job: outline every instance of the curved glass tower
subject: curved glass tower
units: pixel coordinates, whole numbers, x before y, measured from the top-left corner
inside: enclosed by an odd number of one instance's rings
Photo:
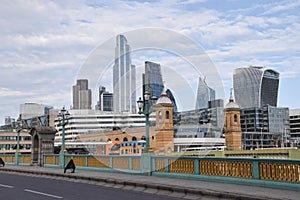
[[[278,91],[279,83],[279,73],[274,70],[266,68],[260,67],[251,66],[247,68],[239,68],[234,70],[233,79],[233,84],[235,97],[236,101],[240,106],[241,108],[260,107],[268,105],[277,106]]]
[[[211,101],[215,100],[215,90],[211,89],[213,88],[208,87],[204,79],[203,81],[201,77],[199,77],[197,93],[197,96],[195,109],[202,109],[209,108],[209,101]]]

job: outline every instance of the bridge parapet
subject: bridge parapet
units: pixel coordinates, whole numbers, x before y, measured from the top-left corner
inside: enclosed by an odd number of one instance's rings
[[[210,180],[228,181],[248,184],[276,186],[282,188],[296,188],[300,189],[300,160],[272,159],[244,158],[226,158],[204,157],[191,157],[157,156],[149,154],[149,163],[144,164],[145,160],[140,157],[142,156],[103,156],[81,155],[66,155],[65,164],[71,159],[73,159],[76,166],[80,169],[110,171],[116,171],[134,173],[140,173],[149,172],[148,175],[179,177],[186,178]],[[54,166],[59,167],[59,156],[54,154],[52,155],[43,155],[43,166]],[[146,170],[143,168],[149,168]]]
[[[0,154],[0,159],[1,157],[6,164],[14,165],[15,163],[15,154]],[[20,154],[19,157],[19,165],[30,165],[30,161],[31,155],[29,154]]]
[[[105,171],[114,172],[122,172],[144,174],[155,176],[161,176],[176,177],[203,180],[256,185],[300,190],[300,160],[274,159],[244,158],[226,158],[185,156],[181,157],[169,156],[157,156],[150,154],[144,156],[123,156],[113,155],[109,156],[99,155],[79,155],[65,154],[65,165],[72,159],[78,169]],[[42,161],[44,167],[61,167],[58,154],[44,154]],[[3,153],[0,157],[8,164],[12,165],[16,162],[14,154],[3,155]],[[19,165],[30,165],[30,155],[20,155]]]

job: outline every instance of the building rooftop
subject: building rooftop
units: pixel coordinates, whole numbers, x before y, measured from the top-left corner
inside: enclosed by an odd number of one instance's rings
[[[168,96],[167,98],[167,95],[164,91],[161,95],[161,97],[157,100],[156,104],[163,104],[161,103],[166,104],[172,104],[172,102]]]

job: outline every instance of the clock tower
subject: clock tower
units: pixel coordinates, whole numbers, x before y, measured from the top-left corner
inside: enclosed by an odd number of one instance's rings
[[[234,100],[232,94],[232,88],[231,91],[229,102],[225,107],[225,111],[224,130],[226,144],[227,150],[241,150],[242,148],[242,135],[240,119],[240,108],[238,104],[234,102]]]
[[[159,152],[170,152],[174,151],[174,135],[173,114],[173,107],[172,102],[167,96],[165,92],[163,92],[161,96],[157,101],[154,107],[156,114],[156,125],[154,133],[151,137],[152,146],[154,151]]]

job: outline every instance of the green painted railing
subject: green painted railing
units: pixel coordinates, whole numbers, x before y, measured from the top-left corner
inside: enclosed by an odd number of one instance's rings
[[[152,175],[178,177],[225,182],[239,183],[274,187],[300,190],[300,160],[291,160],[269,159],[258,159],[254,158],[250,159],[240,158],[219,158],[205,157],[201,158],[189,157],[175,157],[155,156],[151,158],[152,171]]]
[[[63,159],[65,163],[62,166],[60,155],[56,154],[51,154],[43,155],[43,166],[48,167],[60,167],[65,166],[72,158],[77,169],[94,170],[114,172],[120,172],[137,173],[155,176],[163,176],[185,178],[212,181],[219,181],[229,183],[250,184],[260,186],[265,186],[300,190],[300,160],[272,159],[246,158],[225,158],[185,156],[184,157],[166,156],[156,156],[150,153],[139,156],[107,156],[79,155],[65,154]],[[4,154],[0,156],[7,164],[15,164],[15,154]],[[19,155],[19,165],[30,165],[30,155]]]
[[[188,178],[231,182],[235,182],[258,185],[267,185],[279,187],[295,188],[300,189],[300,160],[261,159],[253,158],[225,158],[203,157],[199,158],[195,157],[176,157],[156,156],[149,154],[144,154],[141,156],[102,156],[80,155],[65,155],[65,166],[71,158],[79,169],[85,169],[109,171],[118,171],[134,173],[141,173],[150,175]],[[43,155],[44,166],[54,166],[59,167],[59,155]]]
[[[140,164],[140,157],[138,156],[116,156],[118,155],[110,156],[102,156],[82,155],[78,155],[66,154],[64,157],[64,162],[65,160],[64,167],[72,158],[76,166],[76,168],[83,169],[103,170],[108,171],[118,171],[133,172],[137,173],[141,171]],[[48,155],[43,155],[43,166],[48,167],[58,167],[60,166],[59,159],[59,155],[57,154],[46,154]]]
[[[16,163],[16,158],[15,154],[0,154],[0,156],[3,160],[6,163],[4,164],[13,165]],[[30,165],[31,155],[29,154],[19,154],[19,165]]]

